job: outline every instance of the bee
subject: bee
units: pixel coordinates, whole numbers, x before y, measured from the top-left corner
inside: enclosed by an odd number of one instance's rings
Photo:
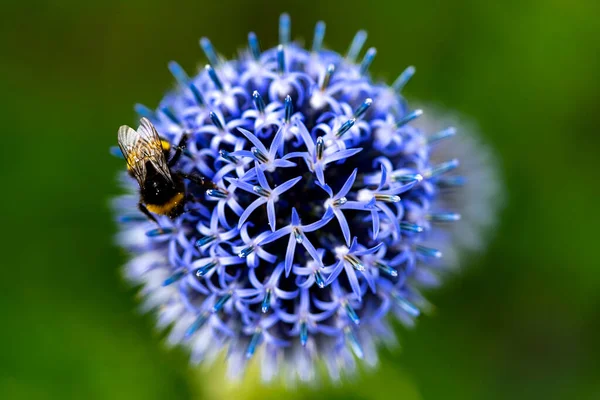
[[[202,176],[171,171],[171,169],[180,158],[183,146],[181,145],[175,147],[175,153],[168,161],[172,148],[169,142],[161,138],[152,123],[146,118],[142,118],[137,131],[126,125],[121,126],[118,131],[118,144],[127,164],[129,174],[137,180],[140,190],[140,200],[137,206],[141,212],[160,226],[154,214],[167,216],[173,219],[183,214],[186,201],[191,197],[186,193],[185,182],[186,178],[203,189],[217,188],[215,184],[209,179]]]

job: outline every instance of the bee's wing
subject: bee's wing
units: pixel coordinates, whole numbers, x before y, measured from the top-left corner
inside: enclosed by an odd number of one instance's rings
[[[146,171],[145,162],[142,161],[142,157],[138,148],[139,144],[139,136],[137,132],[129,126],[123,125],[118,129],[118,144],[130,170],[138,181],[141,187],[145,181]]]
[[[148,152],[147,161],[151,161],[157,171],[172,181],[170,169],[165,158],[161,139],[153,124],[146,118],[141,118],[140,122],[140,126],[137,131],[140,137],[140,141],[143,142],[143,148]]]
[[[136,131],[127,126],[120,126],[118,133],[118,143],[130,169],[133,173],[142,188],[146,177],[146,163],[151,161],[157,172],[172,181],[171,174],[164,155],[160,139],[153,125],[146,118],[142,118],[140,127]]]

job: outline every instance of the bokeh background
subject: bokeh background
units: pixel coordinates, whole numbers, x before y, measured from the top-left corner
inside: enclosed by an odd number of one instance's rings
[[[600,399],[600,275],[599,248],[600,62],[600,3],[594,0],[420,1],[325,1],[279,2],[230,0],[177,2],[152,0],[86,2],[71,0],[42,2],[4,1],[0,18],[1,211],[0,336],[0,398],[5,399],[301,399]],[[381,367],[336,387],[326,382],[316,389],[297,388],[292,392],[260,386],[252,375],[238,388],[223,383],[221,367],[203,371],[189,367],[184,350],[167,350],[150,317],[137,314],[135,292],[123,283],[118,270],[125,256],[111,243],[115,229],[106,201],[117,192],[114,175],[124,165],[107,154],[120,124],[135,124],[132,106],[137,101],[154,107],[172,81],[165,64],[175,58],[190,72],[204,61],[197,38],[207,35],[224,55],[233,55],[245,42],[248,30],[256,31],[264,46],[277,44],[277,17],[283,10],[291,13],[294,38],[311,38],[315,21],[327,20],[326,44],[343,52],[357,29],[365,27],[369,33],[369,44],[379,48],[372,70],[375,76],[391,80],[406,66],[414,63],[419,71],[406,90],[408,97],[454,109],[474,120],[501,160],[508,201],[488,252],[470,257],[462,272],[429,296],[437,308],[435,315],[423,317],[413,332],[397,327],[402,347],[383,351]]]

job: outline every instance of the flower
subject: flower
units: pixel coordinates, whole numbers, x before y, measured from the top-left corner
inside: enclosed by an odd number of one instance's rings
[[[141,286],[145,310],[157,310],[159,327],[172,326],[168,342],[189,345],[194,362],[209,362],[225,352],[231,376],[240,376],[249,360],[259,357],[264,380],[270,380],[281,374],[290,380],[314,380],[319,360],[323,360],[333,380],[353,371],[358,357],[370,365],[377,364],[376,344],[395,340],[386,316],[393,315],[409,327],[428,305],[418,290],[440,283],[437,272],[455,263],[457,250],[479,248],[478,234],[494,222],[495,204],[500,185],[492,167],[481,167],[485,162],[474,142],[448,147],[455,128],[446,128],[433,135],[417,126],[423,111],[410,108],[400,93],[415,70],[409,66],[391,86],[372,80],[368,71],[376,54],[375,48],[367,50],[362,61],[356,63],[367,37],[363,30],[356,35],[346,56],[323,48],[325,23],[317,23],[313,45],[307,50],[290,40],[290,17],[281,16],[279,45],[262,53],[255,33],[248,34],[248,47],[236,61],[220,57],[206,37],[200,42],[210,64],[190,78],[176,62],[168,65],[179,86],[165,97],[155,111],[138,104],[136,111],[153,123],[161,136],[175,147],[187,137],[187,145],[172,171],[206,176],[217,186],[202,192],[189,183],[185,212],[173,220],[156,215],[159,227],[137,211],[136,181],[123,178],[128,193],[115,201],[120,229],[117,242],[132,255],[124,270],[128,279]],[[435,118],[425,126],[439,125]],[[479,176],[471,186],[469,176]]]

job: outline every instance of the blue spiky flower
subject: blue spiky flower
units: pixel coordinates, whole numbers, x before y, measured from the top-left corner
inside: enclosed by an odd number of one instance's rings
[[[150,119],[161,136],[176,146],[185,134],[189,137],[184,154],[173,170],[208,177],[219,187],[201,192],[188,182],[187,190],[195,199],[186,204],[186,212],[177,218],[157,217],[161,228],[137,211],[137,184],[125,174],[122,181],[130,193],[115,200],[121,228],[117,241],[133,255],[126,267],[126,277],[141,285],[145,310],[157,310],[159,327],[171,327],[168,342],[188,344],[194,361],[212,361],[221,353],[226,354],[230,375],[241,375],[250,359],[259,358],[263,379],[269,380],[280,374],[291,380],[313,380],[318,362],[323,362],[333,380],[354,369],[356,357],[371,365],[377,364],[376,344],[395,340],[386,318],[390,313],[409,327],[427,306],[418,288],[435,285],[444,266],[444,251],[453,252],[461,208],[469,207],[470,196],[455,196],[465,185],[465,177],[457,174],[459,159],[451,158],[435,161],[434,152],[456,133],[453,127],[426,133],[415,125],[423,111],[410,108],[400,93],[415,70],[407,67],[391,86],[371,80],[369,68],[377,52],[371,47],[359,59],[367,34],[358,31],[345,55],[322,48],[326,24],[317,23],[311,48],[306,50],[290,40],[290,20],[284,13],[279,21],[279,46],[262,52],[256,34],[248,34],[248,48],[235,60],[227,60],[216,53],[208,38],[199,40],[209,62],[200,73],[190,78],[176,62],[168,64],[178,87],[164,97],[156,111],[137,105],[138,116]]]

